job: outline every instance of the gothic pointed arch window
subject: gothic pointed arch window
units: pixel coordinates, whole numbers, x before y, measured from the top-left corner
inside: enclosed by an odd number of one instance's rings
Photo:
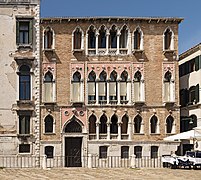
[[[141,133],[142,117],[138,114],[134,119],[134,133]]]
[[[82,126],[79,122],[79,120],[75,117],[73,116],[69,123],[66,125],[65,129],[65,133],[82,133]]]
[[[166,133],[173,133],[173,127],[174,123],[173,125],[174,121],[174,118],[170,115],[169,115],[166,120]]]
[[[134,40],[133,38],[134,43],[133,46],[134,50],[142,50],[143,48],[143,43],[142,32],[140,28],[138,27],[134,32]]]
[[[115,25],[114,24],[110,30],[109,35],[110,33],[109,38],[109,48],[117,48],[117,29]]]
[[[98,42],[98,48],[106,48],[106,29],[104,25],[102,25],[99,31]]]
[[[79,102],[83,101],[81,99],[81,76],[80,72],[76,71],[73,75],[72,82],[72,101],[75,102]]]
[[[88,78],[88,103],[90,104],[94,104],[96,101],[96,75],[94,71],[93,70],[89,73]]]
[[[89,134],[95,134],[96,132],[96,120],[97,120],[95,115],[92,114],[89,118]]]
[[[98,87],[99,99],[99,103],[102,104],[106,104],[107,102],[107,84],[106,77],[107,79],[107,74],[104,70],[100,73],[99,78],[100,79],[99,82]]]
[[[30,100],[31,98],[31,83],[30,68],[28,65],[22,65],[19,69],[19,100]]]
[[[49,71],[45,73],[44,80],[44,102],[53,102],[53,97],[54,99],[53,92],[53,74]]]
[[[44,32],[44,49],[53,49],[53,34],[54,34],[52,29],[49,27],[47,27]]]
[[[128,132],[128,123],[129,119],[128,115],[125,114],[122,118],[121,132],[123,134],[127,134]]]
[[[100,119],[99,129],[99,133],[102,134],[106,134],[107,132],[107,116],[106,118],[105,114],[103,114]]]
[[[171,90],[171,85],[172,81],[171,83],[172,74],[169,70],[165,73],[164,78],[164,101],[166,102],[170,102],[172,98],[173,97],[171,97],[173,92]]]
[[[53,128],[54,120],[52,116],[51,115],[47,115],[45,118],[44,122],[45,124],[45,131],[43,132],[48,133],[53,133]]]
[[[120,32],[120,37],[119,48],[122,49],[120,48],[125,49],[126,48],[127,50],[128,46],[128,27],[125,25],[124,25]]]
[[[134,77],[134,101],[136,102],[141,101],[141,92],[142,94],[141,89],[141,81],[142,75],[140,71],[139,70],[135,72]]]
[[[154,133],[152,134],[157,133],[159,132],[157,132],[158,124],[158,118],[154,115],[153,115],[150,120],[150,127],[151,133]]]
[[[128,73],[125,69],[121,74],[120,87],[120,100],[121,104],[127,104],[128,100],[127,99],[127,85],[128,77]]]
[[[90,26],[90,27],[87,33],[88,35],[88,49],[95,49],[96,47],[96,30],[94,26]]]
[[[110,131],[111,134],[117,134],[118,132],[118,123],[117,125],[118,121],[118,117],[114,114],[111,118]]]
[[[110,75],[109,89],[109,93],[110,103],[115,104],[117,103],[117,72],[114,70],[113,70]]]
[[[169,28],[168,27],[165,31],[163,37],[164,35],[164,50],[174,50],[174,35],[173,31]]]
[[[74,50],[78,50],[82,49],[82,45],[83,41],[82,43],[83,39],[82,41],[83,37],[83,33],[79,27],[77,27],[73,33],[73,48]]]

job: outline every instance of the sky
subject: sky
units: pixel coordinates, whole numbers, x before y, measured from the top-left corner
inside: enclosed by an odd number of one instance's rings
[[[118,16],[141,17],[177,17],[184,18],[184,20],[179,26],[179,54],[185,51],[201,42],[201,0],[41,0],[41,17],[70,17],[103,16]]]

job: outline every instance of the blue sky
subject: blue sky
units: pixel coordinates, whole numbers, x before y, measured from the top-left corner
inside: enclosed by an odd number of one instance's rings
[[[89,16],[120,16],[143,17],[181,17],[185,20],[180,24],[179,29],[179,53],[181,53],[201,42],[201,0],[41,0],[41,17],[60,17]]]

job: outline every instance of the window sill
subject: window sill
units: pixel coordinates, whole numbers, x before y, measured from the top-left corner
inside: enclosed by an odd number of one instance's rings
[[[134,133],[134,135],[146,135],[143,133]]]
[[[56,133],[44,133],[44,135],[56,135]]]
[[[151,136],[154,135],[152,136],[157,135],[162,135],[159,133],[150,133]]]
[[[163,54],[170,54],[175,52],[175,50],[165,49],[164,51],[163,49]]]
[[[56,50],[51,48],[45,48],[47,49],[43,49],[43,51],[48,52],[54,52]]]
[[[132,52],[134,54],[142,54],[144,51],[145,50],[139,49],[133,49]]]
[[[79,52],[77,53],[81,52],[80,53],[84,52],[84,49],[73,49],[73,53]]]
[[[32,49],[32,45],[30,44],[17,44],[17,49]]]

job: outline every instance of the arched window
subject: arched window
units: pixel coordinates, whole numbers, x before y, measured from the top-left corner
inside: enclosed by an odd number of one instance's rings
[[[89,134],[95,134],[96,132],[96,116],[95,115],[91,115],[89,118]]]
[[[110,133],[113,134],[117,134],[118,132],[118,123],[117,125],[118,119],[116,115],[113,115],[111,119],[110,129]]]
[[[74,117],[73,117],[70,122],[66,125],[65,130],[66,133],[81,133],[82,131],[82,127],[78,122],[78,120]]]
[[[74,32],[73,34],[74,36],[74,49],[81,49],[82,45],[82,33],[80,29],[81,28],[77,28]]]
[[[52,146],[45,146],[45,154],[47,157],[48,158],[53,158],[54,156],[54,147]]]
[[[98,42],[98,48],[106,48],[106,31],[105,26],[102,25],[99,31]]]
[[[167,71],[164,76],[164,100],[165,102],[169,102],[171,99],[171,88],[170,90],[171,86],[171,82],[172,74],[170,71]]]
[[[89,73],[88,78],[88,103],[91,104],[95,103],[96,97],[96,81],[95,83],[96,79],[96,75],[94,71],[93,70]]]
[[[157,127],[158,119],[154,114],[150,120],[151,132],[152,133],[157,133]]]
[[[136,102],[141,100],[141,79],[142,75],[140,71],[137,71],[134,75],[134,101]]]
[[[170,115],[169,115],[166,120],[166,133],[172,133],[173,126],[174,118]]]
[[[44,32],[44,49],[53,49],[53,32],[51,28],[49,27],[48,26]]]
[[[117,72],[113,70],[110,75],[109,91],[110,103],[117,103]]]
[[[45,74],[44,79],[44,101],[47,102],[52,102],[53,100],[53,76],[51,72],[49,71]]]
[[[142,42],[142,33],[140,29],[141,28],[137,28],[134,32],[134,48],[135,50],[139,50],[142,49],[142,44],[141,46]]]
[[[196,104],[199,102],[199,84],[195,85],[197,86],[191,86],[189,89],[189,105]]]
[[[164,33],[164,49],[167,50],[173,50],[171,49],[172,39],[172,35],[173,35],[170,29],[168,27]]]
[[[110,30],[109,41],[109,48],[117,48],[117,30],[115,25],[114,24]]]
[[[100,81],[99,82],[99,86],[98,90],[99,96],[99,103],[102,104],[106,104],[107,102],[107,84],[106,80],[107,76],[106,72],[104,70],[100,73],[99,77]]]
[[[134,133],[140,133],[141,132],[141,128],[142,118],[140,115],[137,115],[134,119]]]
[[[81,100],[81,74],[77,71],[73,74],[72,87],[72,101],[75,102],[80,102]]]
[[[103,114],[100,119],[99,132],[99,133],[104,134],[108,133],[107,132],[107,117]]]
[[[52,116],[51,115],[47,115],[49,116],[46,116],[45,121],[45,133],[53,133],[53,123],[54,121]]]
[[[191,115],[190,117],[189,126],[190,124],[190,129],[192,129],[196,127],[197,127],[197,116],[195,115]]]
[[[124,103],[126,104],[128,102],[127,99],[127,84],[128,76],[128,72],[124,70],[121,74],[120,89],[120,96],[121,104],[125,104]]]
[[[30,75],[30,70],[29,66],[25,65],[22,65],[19,70],[19,99],[22,100],[30,100],[31,94],[31,85],[30,78],[31,80]]]
[[[89,30],[88,31],[88,49],[95,49],[96,47],[96,31],[94,27],[95,26],[90,26]]]
[[[120,33],[120,41],[119,44],[120,42],[119,46],[120,50],[122,48],[128,48],[128,30],[126,25],[124,26],[123,27]]]
[[[128,123],[129,119],[127,115],[124,115],[122,118],[121,132],[123,134],[127,134],[128,130]]]

